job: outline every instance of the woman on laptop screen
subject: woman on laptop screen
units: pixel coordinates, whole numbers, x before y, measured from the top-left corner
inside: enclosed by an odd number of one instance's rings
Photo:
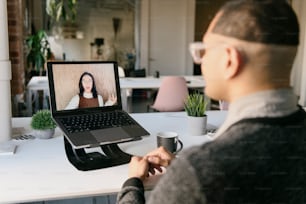
[[[104,102],[102,96],[97,93],[97,91],[94,78],[92,74],[88,72],[82,72],[84,73],[80,76],[79,83],[79,94],[76,95],[72,97],[72,98],[68,104],[65,109],[86,108],[90,107],[107,106],[115,104],[117,100],[116,95],[115,97],[112,93],[108,98],[104,105]]]

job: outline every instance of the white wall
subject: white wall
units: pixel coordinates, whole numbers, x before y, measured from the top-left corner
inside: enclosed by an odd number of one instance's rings
[[[130,9],[112,10],[93,5],[91,1],[79,1],[79,6],[77,20],[80,30],[84,32],[84,39],[55,39],[51,35],[51,47],[54,52],[57,59],[62,59],[64,52],[66,55],[66,60],[87,60],[96,58],[96,48],[93,49],[93,54],[91,57],[91,48],[90,43],[94,41],[95,38],[104,38],[104,53],[100,59],[107,60],[114,60],[114,48],[116,48],[118,56],[120,57],[119,64],[124,67],[126,62],[124,59],[127,53],[135,53],[134,36],[134,10]],[[121,18],[121,28],[117,35],[117,41],[114,43],[114,34],[112,17]]]
[[[305,57],[306,53],[306,27],[305,23],[306,21],[306,1],[304,0],[292,0],[292,5],[298,17],[300,24],[300,44],[298,52],[293,69],[291,80],[291,83],[295,90],[296,94],[300,96],[299,104],[303,106],[306,106],[306,61]]]
[[[106,42],[105,48],[112,49],[113,36],[112,17],[119,17],[123,19],[122,28],[118,36],[119,46],[120,53],[127,52],[134,52],[134,17],[132,11],[112,11],[100,8],[90,8],[85,1],[81,2],[80,16],[81,28],[84,32],[84,39],[80,40],[72,39],[57,40],[50,45],[54,48],[57,59],[62,59],[62,54],[66,53],[67,60],[86,60],[91,58],[90,53],[91,52],[89,43],[93,41],[95,37],[103,37]],[[180,25],[173,29],[181,29],[181,35],[172,35],[169,39],[173,42],[177,42],[177,46],[168,49],[164,48],[162,52],[166,55],[171,52],[174,52],[175,59],[165,60],[160,64],[155,66],[164,66],[170,69],[167,74],[175,73],[176,74],[192,74],[193,70],[192,61],[187,50],[188,43],[193,41],[194,25],[195,0],[164,0],[173,4],[171,11],[172,15],[167,16],[177,16],[178,18],[168,19],[169,26],[164,29],[171,29],[173,25]],[[292,74],[292,84],[296,93],[300,96],[300,104],[306,106],[306,59],[305,61],[306,47],[305,43],[306,35],[305,29],[306,15],[306,0],[292,0],[292,5],[296,12],[300,21],[301,33],[301,43]],[[154,72],[154,69],[160,69],[163,67],[151,67],[150,60],[151,55],[150,50],[150,21],[150,12],[152,12],[150,6],[154,0],[141,0],[140,21],[140,68],[144,67],[149,71]],[[177,24],[178,19],[180,19],[180,23]]]
[[[11,136],[11,98],[11,90],[10,81],[12,77],[11,74],[11,64],[9,58],[9,53],[8,32],[7,9],[7,4],[6,0],[0,0],[0,37],[1,41],[0,48],[0,95],[1,99],[0,104],[0,126],[1,132],[0,139],[0,143],[5,142],[9,140]]]
[[[192,74],[193,70],[193,64],[188,49],[188,44],[193,41],[194,37],[195,5],[195,0],[141,0],[141,31],[140,38],[141,50],[140,54],[141,56],[140,65],[147,69],[149,75],[151,75],[157,70],[163,75],[179,75]]]
[[[174,75],[193,74],[193,63],[188,50],[188,44],[193,41],[194,37],[195,0],[141,0],[139,28],[140,32],[140,64],[138,68],[145,67],[150,75],[156,70],[160,70],[161,74]],[[79,29],[84,32],[84,39],[55,39],[52,35],[50,39],[51,47],[57,59],[62,59],[65,52],[66,60],[85,60],[92,59],[92,54],[95,55],[97,49],[91,50],[90,42],[93,42],[95,38],[99,37],[105,39],[103,60],[113,60],[115,46],[119,52],[119,65],[125,68],[127,62],[125,57],[126,53],[135,53],[134,30],[134,10],[110,10],[98,7],[94,7],[85,1],[80,1],[79,8],[78,19]],[[114,34],[112,22],[112,17],[118,17],[122,19],[122,26],[117,39],[117,43],[114,43]],[[150,61],[151,57],[160,58],[154,62]],[[163,32],[156,31],[158,28]],[[166,35],[163,39],[161,35]],[[150,15],[154,12],[153,16]]]

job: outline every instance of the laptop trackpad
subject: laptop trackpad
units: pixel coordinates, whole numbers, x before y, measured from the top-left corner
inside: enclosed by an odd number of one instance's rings
[[[121,127],[116,127],[114,128],[110,128],[98,130],[90,131],[91,134],[95,137],[97,141],[101,143],[101,142],[112,143],[110,142],[115,141],[126,140],[127,138],[131,138],[132,139],[130,135],[125,132]]]

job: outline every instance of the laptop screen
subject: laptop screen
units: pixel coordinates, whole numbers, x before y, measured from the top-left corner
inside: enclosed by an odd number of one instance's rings
[[[80,61],[78,62],[74,61],[72,62],[48,62],[48,73],[51,104],[52,111],[53,113],[64,112],[72,112],[86,110],[106,109],[107,110],[121,109],[121,102],[117,62],[101,61]]]

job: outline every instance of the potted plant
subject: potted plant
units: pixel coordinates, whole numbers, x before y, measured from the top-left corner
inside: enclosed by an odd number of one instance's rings
[[[184,108],[188,116],[188,128],[191,135],[201,135],[206,134],[206,130],[207,120],[206,112],[207,102],[204,95],[198,92],[194,92],[188,96],[184,104]]]
[[[56,23],[64,22],[69,22],[74,23],[76,19],[77,13],[77,0],[47,0],[46,7],[46,11],[47,13],[50,17],[52,21]]]
[[[30,67],[31,77],[37,75],[42,75],[42,74],[44,70],[44,65],[47,59],[50,59],[52,55],[49,42],[48,43],[48,38],[44,30],[39,30],[38,32],[30,36],[26,39],[26,44],[28,49],[27,60],[28,67]]]
[[[78,27],[76,23],[77,11],[78,1],[76,0],[47,0],[46,5],[46,11],[50,18],[53,31],[53,34],[62,36],[66,38],[75,38],[76,36],[77,27]]]
[[[48,110],[39,110],[39,111],[35,113],[32,117],[31,123],[31,127],[34,131],[35,138],[36,137],[42,139],[46,139],[51,138],[54,134],[56,126],[56,124],[52,118],[51,112]]]

